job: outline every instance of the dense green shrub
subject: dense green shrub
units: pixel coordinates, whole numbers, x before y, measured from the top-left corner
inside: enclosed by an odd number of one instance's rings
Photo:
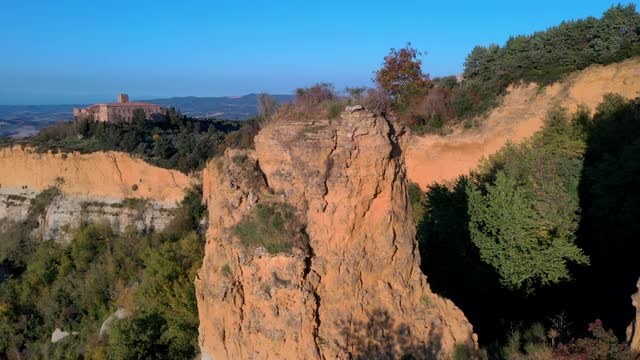
[[[505,286],[515,289],[531,289],[569,279],[567,262],[586,264],[589,260],[575,244],[580,211],[578,190],[582,169],[586,135],[579,120],[585,115],[579,111],[574,120],[570,120],[562,109],[554,109],[548,114],[543,128],[530,141],[520,145],[507,145],[482,165],[476,174],[477,184],[469,184],[467,191],[471,240],[479,248],[481,259],[496,268]]]
[[[573,232],[568,237],[546,230],[542,217],[535,210],[535,198],[528,193],[528,189],[520,186],[503,171],[499,171],[493,184],[485,185],[486,195],[473,186],[468,189],[471,239],[478,248],[484,261],[496,268],[504,285],[516,289],[525,288],[529,290],[537,286],[543,286],[558,282],[569,278],[567,263],[588,264],[588,259],[571,240]],[[564,224],[552,223],[547,225],[554,231]],[[566,221],[560,217],[559,222]]]
[[[420,222],[424,216],[425,206],[425,202],[426,200],[425,195],[420,188],[418,184],[410,182],[408,186],[409,201],[412,207],[412,212],[414,220],[416,224]]]
[[[46,209],[51,203],[60,193],[57,188],[53,187],[40,192],[35,198],[30,200],[30,206],[26,218],[20,222],[12,222],[4,219],[3,231],[0,231],[0,264],[4,263],[12,268],[19,269],[25,266],[24,255],[34,251],[34,244],[32,231],[38,227],[38,223],[43,215]]]
[[[248,247],[264,247],[270,254],[285,253],[289,253],[294,246],[304,247],[307,243],[306,235],[304,232],[304,226],[294,213],[293,208],[287,204],[283,203],[270,203],[268,204],[258,204],[234,227],[233,232],[240,240],[242,244]]]

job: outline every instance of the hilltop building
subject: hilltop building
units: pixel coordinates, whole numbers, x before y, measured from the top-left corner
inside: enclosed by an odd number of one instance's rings
[[[145,118],[149,120],[159,120],[164,119],[167,113],[167,109],[155,104],[140,102],[129,102],[128,94],[118,94],[118,102],[112,103],[107,103],[95,104],[82,109],[76,108],[73,109],[74,115],[74,120],[78,120],[82,118],[88,118],[94,121],[99,122],[119,123],[132,121],[134,110],[141,109],[145,112]]]

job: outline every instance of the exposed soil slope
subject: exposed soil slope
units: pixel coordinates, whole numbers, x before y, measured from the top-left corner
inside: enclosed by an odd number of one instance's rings
[[[502,104],[490,113],[480,129],[468,130],[458,129],[448,136],[429,135],[425,136],[413,136],[408,147],[406,159],[409,179],[425,187],[432,183],[452,180],[476,167],[481,158],[494,153],[509,141],[518,142],[532,135],[542,126],[544,116],[550,107],[557,105],[567,108],[572,113],[581,103],[593,110],[602,100],[603,94],[616,93],[629,98],[640,97],[640,59],[637,58],[606,66],[592,66],[569,77],[565,81],[540,89],[535,83],[524,86],[511,86]]]
[[[159,168],[124,153],[116,152],[99,152],[87,154],[73,153],[38,153],[28,148],[14,147],[0,149],[0,187],[6,190],[13,188],[19,191],[26,190],[38,192],[55,185],[64,193],[69,195],[94,198],[120,199],[129,198],[144,198],[154,201],[174,204],[184,197],[184,190],[191,185],[192,178],[178,171]]]

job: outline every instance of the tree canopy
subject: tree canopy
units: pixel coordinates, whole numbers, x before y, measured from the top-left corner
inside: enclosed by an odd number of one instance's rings
[[[466,58],[462,75],[430,79],[423,72],[420,52],[408,45],[401,49],[391,49],[382,66],[376,73],[375,81],[379,88],[392,95],[399,118],[415,132],[445,133],[450,127],[460,123],[470,126],[478,125],[486,113],[500,103],[500,96],[504,94],[509,85],[520,83],[535,83],[544,86],[563,79],[568,74],[595,64],[609,64],[640,55],[640,16],[634,4],[612,6],[599,19],[592,17],[574,21],[567,21],[534,34],[513,36],[503,45],[492,44],[475,47]]]

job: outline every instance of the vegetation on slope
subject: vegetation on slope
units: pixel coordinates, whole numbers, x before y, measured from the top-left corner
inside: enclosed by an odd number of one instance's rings
[[[495,268],[503,284],[512,289],[534,288],[560,282],[569,278],[567,263],[588,264],[588,259],[575,244],[575,233],[578,227],[580,209],[578,191],[586,140],[585,125],[588,114],[583,109],[571,122],[563,110],[555,109],[548,114],[543,128],[528,142],[517,145],[509,144],[482,164],[475,175],[477,179],[468,183],[466,193],[468,200],[469,228],[471,239],[478,249],[482,260]]]
[[[148,162],[157,166],[188,172],[202,168],[207,160],[221,153],[228,146],[239,146],[238,140],[246,141],[240,136],[226,137],[230,134],[236,132],[244,126],[251,127],[255,121],[242,122],[221,120],[194,120],[185,117],[171,108],[165,121],[153,122],[146,120],[144,112],[138,109],[134,113],[134,120],[130,123],[116,124],[90,121],[85,119],[75,122],[60,123],[44,128],[36,135],[30,138],[18,140],[5,138],[0,140],[0,145],[9,146],[17,144],[34,146],[41,151],[56,151],[68,152],[72,151],[89,152],[113,150],[125,152],[140,156]]]
[[[558,26],[537,33],[512,37],[504,45],[476,46],[465,61],[462,79],[451,76],[431,80],[421,67],[420,54],[409,44],[401,49],[391,49],[375,79],[378,88],[386,92],[394,101],[393,107],[400,119],[418,133],[446,133],[451,126],[463,122],[467,126],[473,126],[489,110],[499,104],[499,98],[511,84],[532,82],[545,85],[561,80],[568,74],[594,64],[609,64],[640,55],[640,15],[633,4],[626,6],[616,5],[607,10],[600,19],[591,17],[581,20],[564,22]]]
[[[424,211],[417,228],[424,269],[434,290],[451,299],[466,313],[483,343],[496,358],[626,358],[630,352],[618,340],[635,314],[629,298],[640,275],[637,265],[638,244],[635,237],[639,230],[637,220],[640,213],[637,175],[640,164],[638,149],[640,138],[640,99],[629,101],[615,95],[608,95],[592,116],[584,107],[570,118],[560,109],[554,109],[548,115],[543,128],[528,141],[518,145],[510,144],[483,162],[475,171],[451,184],[433,184],[423,197],[411,195],[414,208]],[[612,328],[615,333],[605,330],[604,324]]]
[[[33,230],[38,227],[38,222],[45,211],[54,199],[61,192],[56,188],[48,188],[37,195],[31,202],[26,218],[21,222],[17,222],[6,219],[0,220],[0,263],[15,269],[24,269],[27,265],[27,259],[22,254],[33,252],[36,245],[31,239]]]
[[[193,280],[203,258],[204,237],[196,231],[205,209],[201,206],[201,192],[197,188],[187,195],[176,217],[163,233],[142,234],[131,230],[119,235],[114,234],[107,224],[87,224],[76,231],[71,245],[23,239],[29,244],[17,252],[2,253],[2,265],[10,275],[0,283],[0,359],[36,358],[67,359],[179,359],[194,358],[198,351],[197,339],[198,321]],[[108,337],[99,336],[101,323],[119,307],[123,307],[132,312],[131,318],[115,322]],[[50,340],[54,328],[76,333],[54,344]],[[33,229],[33,223],[20,224],[26,234]]]

